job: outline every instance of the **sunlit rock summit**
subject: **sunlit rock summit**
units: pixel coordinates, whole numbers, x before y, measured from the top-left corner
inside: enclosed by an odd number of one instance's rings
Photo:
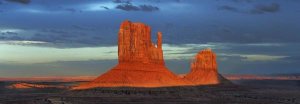
[[[195,58],[191,64],[191,72],[182,78],[171,72],[166,66],[163,58],[162,43],[162,33],[160,32],[157,33],[157,42],[153,43],[151,39],[151,28],[143,23],[133,23],[127,20],[121,24],[118,36],[118,64],[107,72],[103,74],[94,80],[90,82],[78,85],[72,89],[86,89],[100,87],[153,87],[176,86],[196,85],[213,84],[219,84],[218,76],[216,59],[216,55],[210,49],[206,49],[198,53]]]
[[[217,68],[216,57],[216,55],[212,50],[208,48],[208,49],[201,50],[194,58],[192,61],[191,66],[191,72],[185,76],[185,79],[190,81],[195,84],[215,84],[219,83]]]
[[[151,28],[148,26],[142,23],[132,23],[129,21],[124,21],[121,25],[119,32],[118,43],[118,54],[119,64],[133,63],[142,64],[151,64],[164,65],[163,55],[162,46],[162,36],[161,32],[157,32],[157,43],[152,43],[151,38]]]

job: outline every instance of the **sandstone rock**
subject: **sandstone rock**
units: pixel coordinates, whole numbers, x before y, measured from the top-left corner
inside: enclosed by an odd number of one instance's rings
[[[124,21],[121,25],[119,33],[118,44],[118,55],[119,63],[115,67],[110,70],[89,83],[82,84],[72,89],[85,89],[97,87],[113,87],[122,86],[145,87],[149,87],[172,86],[178,86],[183,84],[190,83],[185,81],[178,77],[173,73],[166,67],[163,59],[162,42],[162,33],[160,32],[157,33],[157,43],[152,43],[151,38],[151,31],[150,27],[144,24],[140,23],[133,23],[129,21]]]
[[[174,74],[165,67],[163,66],[155,66],[152,64],[139,64],[141,65],[133,64],[118,64],[118,65],[89,83],[83,84],[77,87],[76,87],[72,89],[86,89],[98,87],[157,87],[176,86],[180,86],[190,82],[186,82]]]
[[[119,63],[140,63],[157,64],[164,65],[163,57],[162,44],[162,36],[161,32],[158,32],[157,37],[157,44],[151,42],[151,31],[150,27],[142,23],[130,23],[132,22],[126,20],[122,23],[119,31],[118,46],[118,53]]]
[[[205,49],[199,52],[198,53],[194,58],[192,61],[191,66],[191,72],[185,76],[185,79],[192,82],[193,83],[197,85],[204,84],[215,84],[219,83],[219,78],[218,80],[219,75],[218,75],[216,59],[216,55],[212,50],[208,48],[209,49]]]
[[[107,72],[90,82],[81,84],[78,86],[73,87],[73,89],[86,89],[100,87],[154,87],[177,86],[198,85],[211,84],[215,84],[219,83],[217,70],[216,55],[210,49],[206,49],[198,53],[193,61],[191,65],[191,72],[185,76],[180,77],[171,72],[165,65],[163,57],[162,44],[162,33],[160,32],[157,33],[157,43],[152,43],[151,38],[151,31],[150,27],[142,23],[133,23],[126,20],[121,25],[119,33],[118,44],[118,58],[119,63],[114,67]]]

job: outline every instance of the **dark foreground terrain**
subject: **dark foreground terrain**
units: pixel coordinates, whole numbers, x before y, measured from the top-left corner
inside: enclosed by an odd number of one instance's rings
[[[118,103],[134,103],[138,104],[142,103],[146,103],[150,104],[155,103],[165,103],[172,104],[177,103],[190,104],[194,103],[201,104],[300,104],[300,81],[287,81],[265,80],[246,80],[242,81],[234,81],[235,84],[227,84],[207,86],[194,86],[176,87],[154,88],[98,88],[94,89],[84,90],[71,91],[67,89],[48,88],[44,89],[8,89],[4,87],[11,84],[15,82],[0,82],[0,104],[92,104],[105,103],[109,104]],[[45,83],[48,84],[65,84],[63,83]],[[68,83],[64,83],[67,85],[73,85]]]

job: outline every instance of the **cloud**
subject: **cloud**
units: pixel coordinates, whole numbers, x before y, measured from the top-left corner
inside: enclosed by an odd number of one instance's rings
[[[127,4],[131,3],[131,0],[113,0],[114,3],[127,3]]]
[[[251,44],[247,44],[245,45],[252,46],[263,46],[267,47],[272,46],[284,46],[284,44],[280,43],[249,43]]]
[[[58,29],[52,28],[39,30],[33,33],[30,37],[26,38],[26,40],[33,41],[43,41],[55,44],[57,44],[59,48],[62,45],[66,45],[66,47],[71,46],[71,47],[75,47],[92,46],[90,47],[97,46],[103,44],[107,44],[107,42],[113,42],[111,41],[106,41],[102,40],[102,37],[106,37],[105,36],[97,34],[93,31],[91,31],[91,29],[80,26],[81,27],[76,26],[71,28],[77,28],[75,29]],[[80,31],[79,29],[80,27]]]
[[[48,42],[38,41],[18,41],[14,40],[16,41],[0,41],[0,44],[4,44],[13,45],[28,45],[41,44],[45,44]]]
[[[10,28],[0,28],[0,33],[13,32],[19,32],[24,31],[22,29]]]
[[[14,62],[19,63],[42,63],[60,61],[73,61],[96,60],[108,60],[117,59],[117,51],[118,49],[116,45],[112,46],[107,46],[87,47],[65,48],[46,47],[42,47],[32,46],[33,45],[39,45],[52,44],[45,41],[0,41],[0,55],[5,55],[6,57],[1,58],[1,61],[8,63]],[[194,48],[202,49],[209,47],[215,48],[213,47],[215,46],[208,44],[192,44],[180,45],[182,46],[175,45],[163,44],[164,57],[166,60],[183,59],[189,59],[197,53],[189,53],[189,49],[190,50]],[[30,61],[27,60],[30,59]],[[18,51],[21,50],[23,51]]]
[[[109,32],[102,32],[102,29],[98,29],[98,27],[93,26],[69,25],[65,25],[70,27],[66,28],[61,28],[63,29],[55,28],[51,28],[31,29],[7,28],[1,28],[0,26],[0,40],[7,41],[16,41],[14,40],[21,41],[42,41],[46,42],[51,43],[51,47],[59,47],[63,48],[70,47],[92,47],[104,45],[115,45],[115,40],[114,38],[118,35],[114,35],[110,37],[103,34],[112,34]],[[41,45],[46,45],[45,47],[49,46],[47,45],[49,44],[43,44]]]
[[[27,64],[1,63],[0,61],[1,71],[0,76],[3,77],[30,77],[37,76],[35,77],[48,76],[81,76],[85,75],[90,76],[90,75],[97,76],[100,74],[105,72],[110,69],[118,63],[118,61],[116,60],[88,60],[84,61],[61,61],[45,63]]]
[[[6,32],[0,32],[2,35],[18,35],[18,33],[16,32],[12,32],[8,31]]]
[[[300,62],[300,56],[288,56],[290,57],[286,57],[282,60],[286,60],[290,62],[290,61],[294,62],[298,62],[296,63]]]
[[[284,58],[289,57],[287,56],[279,56],[265,55],[241,55],[241,57],[246,58],[242,60],[247,61],[277,61]]]
[[[253,2],[253,0],[232,0],[232,1],[237,3],[244,2],[249,3]]]
[[[60,43],[67,42],[71,40],[75,37],[78,37],[74,35],[74,36],[67,34],[62,34],[62,32],[56,31],[58,32],[54,32],[54,34],[48,33],[37,33],[32,36],[29,40],[36,41],[42,41],[54,43]]]
[[[141,11],[148,12],[157,11],[160,9],[158,7],[150,5],[147,5],[145,4],[137,6],[132,4],[133,3],[128,2],[130,3],[123,3],[116,6],[116,9],[118,9],[126,11]]]
[[[231,6],[227,5],[223,5],[223,6],[218,7],[218,10],[224,10],[228,11],[237,12],[239,11],[238,8]]]
[[[240,57],[242,61],[249,61],[253,62],[260,61],[277,61],[288,57],[290,56],[282,56],[272,55],[256,54],[228,54],[222,53],[218,55],[222,56],[229,57],[227,56],[234,57]]]
[[[297,55],[293,56],[286,57],[285,59],[290,60],[300,61],[300,57],[298,53]]]
[[[17,45],[7,44],[3,44],[1,45],[0,46],[1,50],[0,53],[1,55],[5,55],[5,57],[2,57],[1,60],[10,63],[10,62],[21,63],[29,64],[36,63],[43,63],[61,61],[77,61],[96,60],[105,60],[114,59],[118,58],[116,53],[107,53],[109,52],[117,50],[116,46],[95,47],[75,48],[65,48],[59,49],[61,48],[45,47],[27,46]],[[10,41],[10,42],[18,44],[43,44],[48,42],[34,41]]]
[[[111,2],[118,3],[122,3],[122,0],[114,0]]]
[[[74,13],[79,12],[83,12],[80,10],[78,10],[74,8],[66,8],[63,10]]]
[[[150,5],[140,5],[140,10],[143,11],[151,12],[152,11],[158,11],[160,9],[158,7]]]
[[[70,32],[58,29],[43,29],[42,32],[45,32],[59,34],[68,34]]]
[[[266,4],[268,5],[262,4],[256,5],[251,8],[247,9],[243,9],[235,7],[228,5],[223,5],[218,7],[218,10],[221,10],[234,12],[238,13],[253,14],[260,14],[271,13],[275,13],[280,11],[280,5],[276,3],[272,3],[270,4]]]
[[[100,6],[103,8],[107,10],[109,10],[109,8],[105,6]]]
[[[175,2],[180,3],[182,1],[180,0],[175,0]]]
[[[141,9],[137,6],[135,6],[131,4],[125,3],[127,4],[121,4],[116,6],[116,9],[118,9],[126,11],[138,11]]]
[[[295,35],[300,32],[293,28],[298,27],[296,18],[290,21],[292,26],[288,27],[281,22],[277,21],[288,17],[285,15],[276,16],[269,19],[265,18],[258,18],[256,19],[260,25],[258,26],[254,26],[254,19],[248,19],[243,15],[239,15],[230,18],[231,13],[224,13],[224,16],[230,17],[228,21],[220,19],[220,22],[213,23],[217,25],[228,24],[224,29],[216,30],[216,28],[204,27],[212,22],[204,21],[202,23],[198,20],[189,19],[189,16],[181,16],[181,13],[174,13],[187,22],[182,22],[167,16],[168,17],[154,16],[157,15],[164,15],[155,11],[155,15],[150,15],[156,19],[148,19],[136,18],[135,14],[130,14],[122,15],[120,16],[150,24],[153,29],[158,29],[164,33],[164,43],[181,44],[215,42],[241,43],[284,42],[299,42],[299,35]],[[8,25],[17,22],[16,27],[38,28],[37,29],[47,26],[58,26],[64,28],[71,28],[69,27],[64,27],[64,24],[69,26],[75,23],[80,26],[87,24],[93,24],[93,29],[96,30],[103,29],[103,31],[94,32],[94,33],[88,31],[88,28],[85,29],[74,25],[74,29],[79,29],[83,31],[75,33],[70,29],[69,33],[63,34],[62,36],[67,34],[67,38],[58,38],[59,36],[56,32],[48,33],[40,33],[38,34],[51,35],[44,38],[54,37],[52,39],[59,39],[59,42],[70,43],[72,44],[81,42],[85,43],[89,43],[93,45],[104,43],[103,41],[111,43],[117,39],[117,31],[122,18],[117,18],[118,16],[115,12],[124,11],[119,9],[115,11],[115,7],[118,5],[110,1],[106,2],[101,2],[97,3],[91,2],[84,2],[77,6],[72,6],[69,2],[61,8],[52,7],[53,12],[60,11],[54,14],[47,13],[36,16],[31,14],[25,15],[29,22],[18,20],[14,20],[9,17],[4,16],[3,19],[7,20],[3,22]],[[161,4],[156,4],[159,8],[155,9],[155,3],[151,3],[151,6],[143,5],[144,9],[140,9],[139,3],[140,4],[146,4],[150,2],[135,2],[139,4],[131,4],[142,11],[153,11],[162,10],[167,13],[167,9],[173,6],[180,6],[186,2],[180,3],[166,3],[162,1]],[[93,13],[94,16],[88,15],[82,15],[78,14],[70,15],[63,13],[79,10],[88,11],[83,8],[88,8],[91,7],[103,10],[103,13]],[[219,7],[222,10],[238,12],[242,9],[241,5],[224,5]],[[38,1],[32,1],[31,7],[27,9],[35,9],[31,12],[39,12],[35,10],[49,10],[41,5],[36,3]],[[195,12],[198,7],[194,7],[193,5],[186,5],[189,6],[193,6],[194,9],[191,8],[190,12],[197,17],[201,16],[199,12]],[[93,21],[98,21],[99,17],[103,19],[109,19],[112,23],[104,22],[90,22]],[[172,23],[169,28],[161,27],[160,23]],[[35,22],[35,18],[39,18],[46,22],[42,24]],[[58,20],[49,16],[61,15],[61,19]],[[86,23],[78,22],[79,18],[85,19]],[[111,10],[108,11],[100,6],[108,6]],[[250,8],[246,5],[244,9],[253,9],[252,2]],[[101,41],[95,39],[92,37],[98,37]],[[110,14],[115,18],[108,18]],[[169,5],[171,6],[159,6],[164,4]],[[63,10],[69,7],[69,11]],[[207,15],[203,15],[203,18],[207,18]],[[214,16],[215,20],[220,17]],[[105,11],[109,13],[105,16]],[[26,34],[18,33],[21,35],[28,35]],[[74,19],[72,16],[79,17]],[[44,40],[35,40],[39,42]],[[105,29],[101,25],[106,26]],[[42,36],[37,39],[42,39]],[[235,3],[229,2],[232,4],[237,4]],[[49,15],[44,18],[43,16]],[[186,28],[183,26],[188,25]],[[210,5],[214,7],[216,5]],[[168,12],[172,14],[174,12]],[[78,39],[82,37],[82,40]],[[26,8],[21,9],[26,10]],[[241,19],[234,19],[239,18]],[[163,20],[165,21],[158,21]],[[232,23],[225,23],[230,22]],[[241,25],[246,24],[248,25]]]
[[[22,35],[25,33],[26,34],[23,29],[13,28],[0,28],[0,41],[3,40],[26,40],[25,35]]]
[[[75,25],[71,25],[72,28],[81,30],[94,31],[96,29],[94,28],[85,26]]]
[[[27,4],[31,3],[31,0],[6,0],[6,1],[18,3],[23,4]]]
[[[254,9],[250,11],[250,13],[257,14],[270,13],[274,13],[279,11],[280,9],[280,5],[276,3],[271,3],[273,4],[265,5],[256,5]]]

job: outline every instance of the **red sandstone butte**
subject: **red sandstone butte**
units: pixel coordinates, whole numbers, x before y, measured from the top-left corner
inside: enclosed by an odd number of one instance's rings
[[[162,44],[162,33],[160,32],[157,33],[157,43],[152,43],[151,36],[151,28],[143,23],[133,23],[126,20],[121,24],[119,32],[118,43],[118,64],[110,70],[89,83],[82,84],[72,89],[83,89],[99,87],[112,87],[123,86],[146,87],[171,86],[176,86],[188,83],[180,78],[169,70],[165,65],[163,57]]]
[[[94,80],[90,82],[81,84],[72,88],[73,89],[86,89],[100,87],[153,87],[174,86],[197,85],[210,84],[214,84],[218,83],[218,77],[216,61],[216,57],[214,53],[210,50],[205,50],[200,52],[196,57],[192,64],[192,71],[183,78],[180,77],[171,72],[166,66],[163,58],[162,43],[162,33],[160,32],[157,33],[157,43],[152,43],[151,36],[151,28],[143,23],[133,23],[127,20],[121,24],[118,36],[118,64],[107,72],[103,74]]]
[[[191,66],[191,72],[184,77],[184,79],[185,79],[192,82],[192,83],[196,85],[211,84],[217,84],[219,83],[217,67],[216,59],[216,55],[212,50],[208,48],[208,49],[201,50],[194,58],[192,61]]]

